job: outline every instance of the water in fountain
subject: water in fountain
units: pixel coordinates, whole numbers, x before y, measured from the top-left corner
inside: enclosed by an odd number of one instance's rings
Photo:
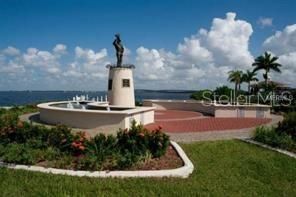
[[[74,109],[74,107],[72,103],[70,102],[67,103],[67,108],[72,109]]]

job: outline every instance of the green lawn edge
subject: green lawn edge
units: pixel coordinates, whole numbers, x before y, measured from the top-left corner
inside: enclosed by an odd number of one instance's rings
[[[76,177],[48,174],[18,170],[0,168],[0,195],[3,196],[198,196],[285,196],[295,196],[296,192],[296,160],[282,154],[236,140],[230,140],[226,141],[199,142],[188,144],[180,144],[193,163],[195,168],[193,173],[188,179],[170,178],[131,178],[127,179],[111,178],[96,178]]]

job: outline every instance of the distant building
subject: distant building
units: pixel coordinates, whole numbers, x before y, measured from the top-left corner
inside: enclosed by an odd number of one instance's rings
[[[267,89],[271,90],[269,91],[274,91],[280,93],[284,91],[291,90],[293,89],[287,84],[275,81],[269,80],[268,79],[267,85]],[[266,85],[265,81],[261,81],[259,82],[255,82],[251,84],[251,91],[252,93],[256,93],[262,91],[266,89]]]

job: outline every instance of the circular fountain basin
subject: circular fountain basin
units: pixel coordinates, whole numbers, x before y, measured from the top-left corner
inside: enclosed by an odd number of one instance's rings
[[[39,108],[39,115],[42,122],[52,125],[61,124],[69,126],[69,127],[85,129],[93,129],[105,131],[116,131],[120,128],[124,129],[130,127],[131,120],[134,120],[144,125],[154,122],[154,111],[155,107],[139,107],[129,108],[122,106],[115,106],[109,105],[105,102],[90,102],[92,101],[76,102],[63,101],[57,102],[42,103],[36,106]]]

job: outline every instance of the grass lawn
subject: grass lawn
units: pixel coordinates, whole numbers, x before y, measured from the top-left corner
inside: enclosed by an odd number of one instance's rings
[[[5,196],[115,196],[194,196],[198,195],[229,196],[296,196],[296,160],[272,151],[266,150],[256,146],[233,140],[229,141],[202,142],[182,145],[195,167],[195,171],[190,178],[186,179],[167,178],[163,179],[110,179],[84,178],[45,174],[18,170],[0,169],[0,195]]]

